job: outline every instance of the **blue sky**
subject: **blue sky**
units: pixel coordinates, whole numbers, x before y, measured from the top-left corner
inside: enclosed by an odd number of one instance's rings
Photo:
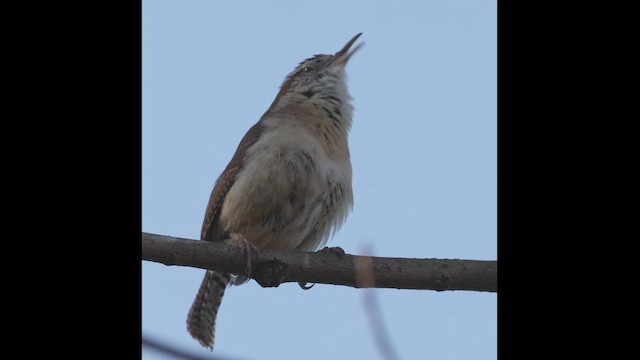
[[[198,0],[181,1],[143,0],[142,19],[142,230],[148,232],[197,239],[212,185],[233,154],[242,136],[261,116],[273,100],[284,77],[303,59],[318,53],[334,53],[359,31],[365,46],[348,62],[347,73],[355,110],[350,145],[353,174],[354,208],[345,225],[327,245],[342,247],[347,253],[360,254],[364,246],[372,247],[375,256],[496,260],[497,148],[496,1],[471,0],[409,1],[248,1],[226,2]],[[253,281],[227,290],[217,320],[215,354],[236,359],[379,359],[363,306],[363,290],[318,284],[308,292],[291,283],[272,289],[263,289]],[[377,289],[376,293],[390,339],[401,359],[495,359],[497,355],[497,302],[495,293],[453,292]],[[188,350],[210,354],[186,333],[186,316],[205,270],[142,262],[142,333]],[[144,359],[167,359],[155,351],[143,349]]]

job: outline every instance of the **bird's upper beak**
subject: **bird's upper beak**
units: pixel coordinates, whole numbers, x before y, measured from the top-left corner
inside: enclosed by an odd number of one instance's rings
[[[359,44],[350,51],[349,51],[352,46],[355,42],[363,33],[359,33],[353,37],[340,51],[336,52],[332,61],[331,65],[334,66],[340,65],[344,66],[348,61],[353,54],[362,47],[364,43]]]

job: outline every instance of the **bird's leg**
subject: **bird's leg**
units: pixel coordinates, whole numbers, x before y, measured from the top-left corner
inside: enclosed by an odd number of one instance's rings
[[[247,282],[251,278],[252,268],[252,261],[258,258],[259,253],[259,249],[244,236],[243,234],[239,233],[231,232],[229,235],[232,244],[240,247],[244,253],[245,259],[245,274],[247,278]]]

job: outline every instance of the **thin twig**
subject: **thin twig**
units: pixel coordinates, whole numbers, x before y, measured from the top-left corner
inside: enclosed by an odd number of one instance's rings
[[[380,309],[375,289],[366,289],[363,293],[364,306],[371,331],[378,349],[383,359],[388,360],[395,360],[399,359],[390,339],[384,323],[381,309]],[[373,273],[372,251],[370,247],[366,245],[361,252],[366,256],[361,256],[356,263],[356,278],[359,284],[369,288],[374,288],[375,284],[374,271]]]
[[[497,261],[489,261],[446,259],[418,259],[371,257],[375,284],[357,284],[355,263],[363,260],[361,256],[347,255],[339,256],[329,253],[289,252],[260,250],[257,258],[251,259],[252,277],[263,286],[276,286],[281,282],[299,282],[331,284],[360,288],[367,287],[445,291],[461,290],[470,291],[497,292]],[[246,256],[239,247],[225,244],[185,239],[146,233],[142,233],[142,259],[170,265],[188,266],[237,274],[244,274]],[[270,285],[260,281],[266,276],[260,271],[266,264],[277,265],[282,269],[282,278]]]
[[[166,355],[172,356],[178,359],[197,360],[231,360],[228,358],[223,358],[216,355],[204,356],[197,355],[193,353],[180,349],[174,345],[167,345],[162,342],[155,340],[143,335],[142,338],[142,346],[156,351],[161,352]]]

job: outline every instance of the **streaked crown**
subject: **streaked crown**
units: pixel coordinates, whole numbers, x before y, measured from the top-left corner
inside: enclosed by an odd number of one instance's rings
[[[292,72],[288,74],[281,86],[279,92],[269,110],[273,111],[291,102],[300,102],[313,98],[319,94],[335,97],[346,102],[347,99],[340,99],[342,96],[347,96],[345,66],[351,57],[364,43],[359,44],[350,51],[351,48],[355,42],[363,33],[359,33],[352,38],[342,49],[332,55],[321,54],[315,55],[301,62]]]

